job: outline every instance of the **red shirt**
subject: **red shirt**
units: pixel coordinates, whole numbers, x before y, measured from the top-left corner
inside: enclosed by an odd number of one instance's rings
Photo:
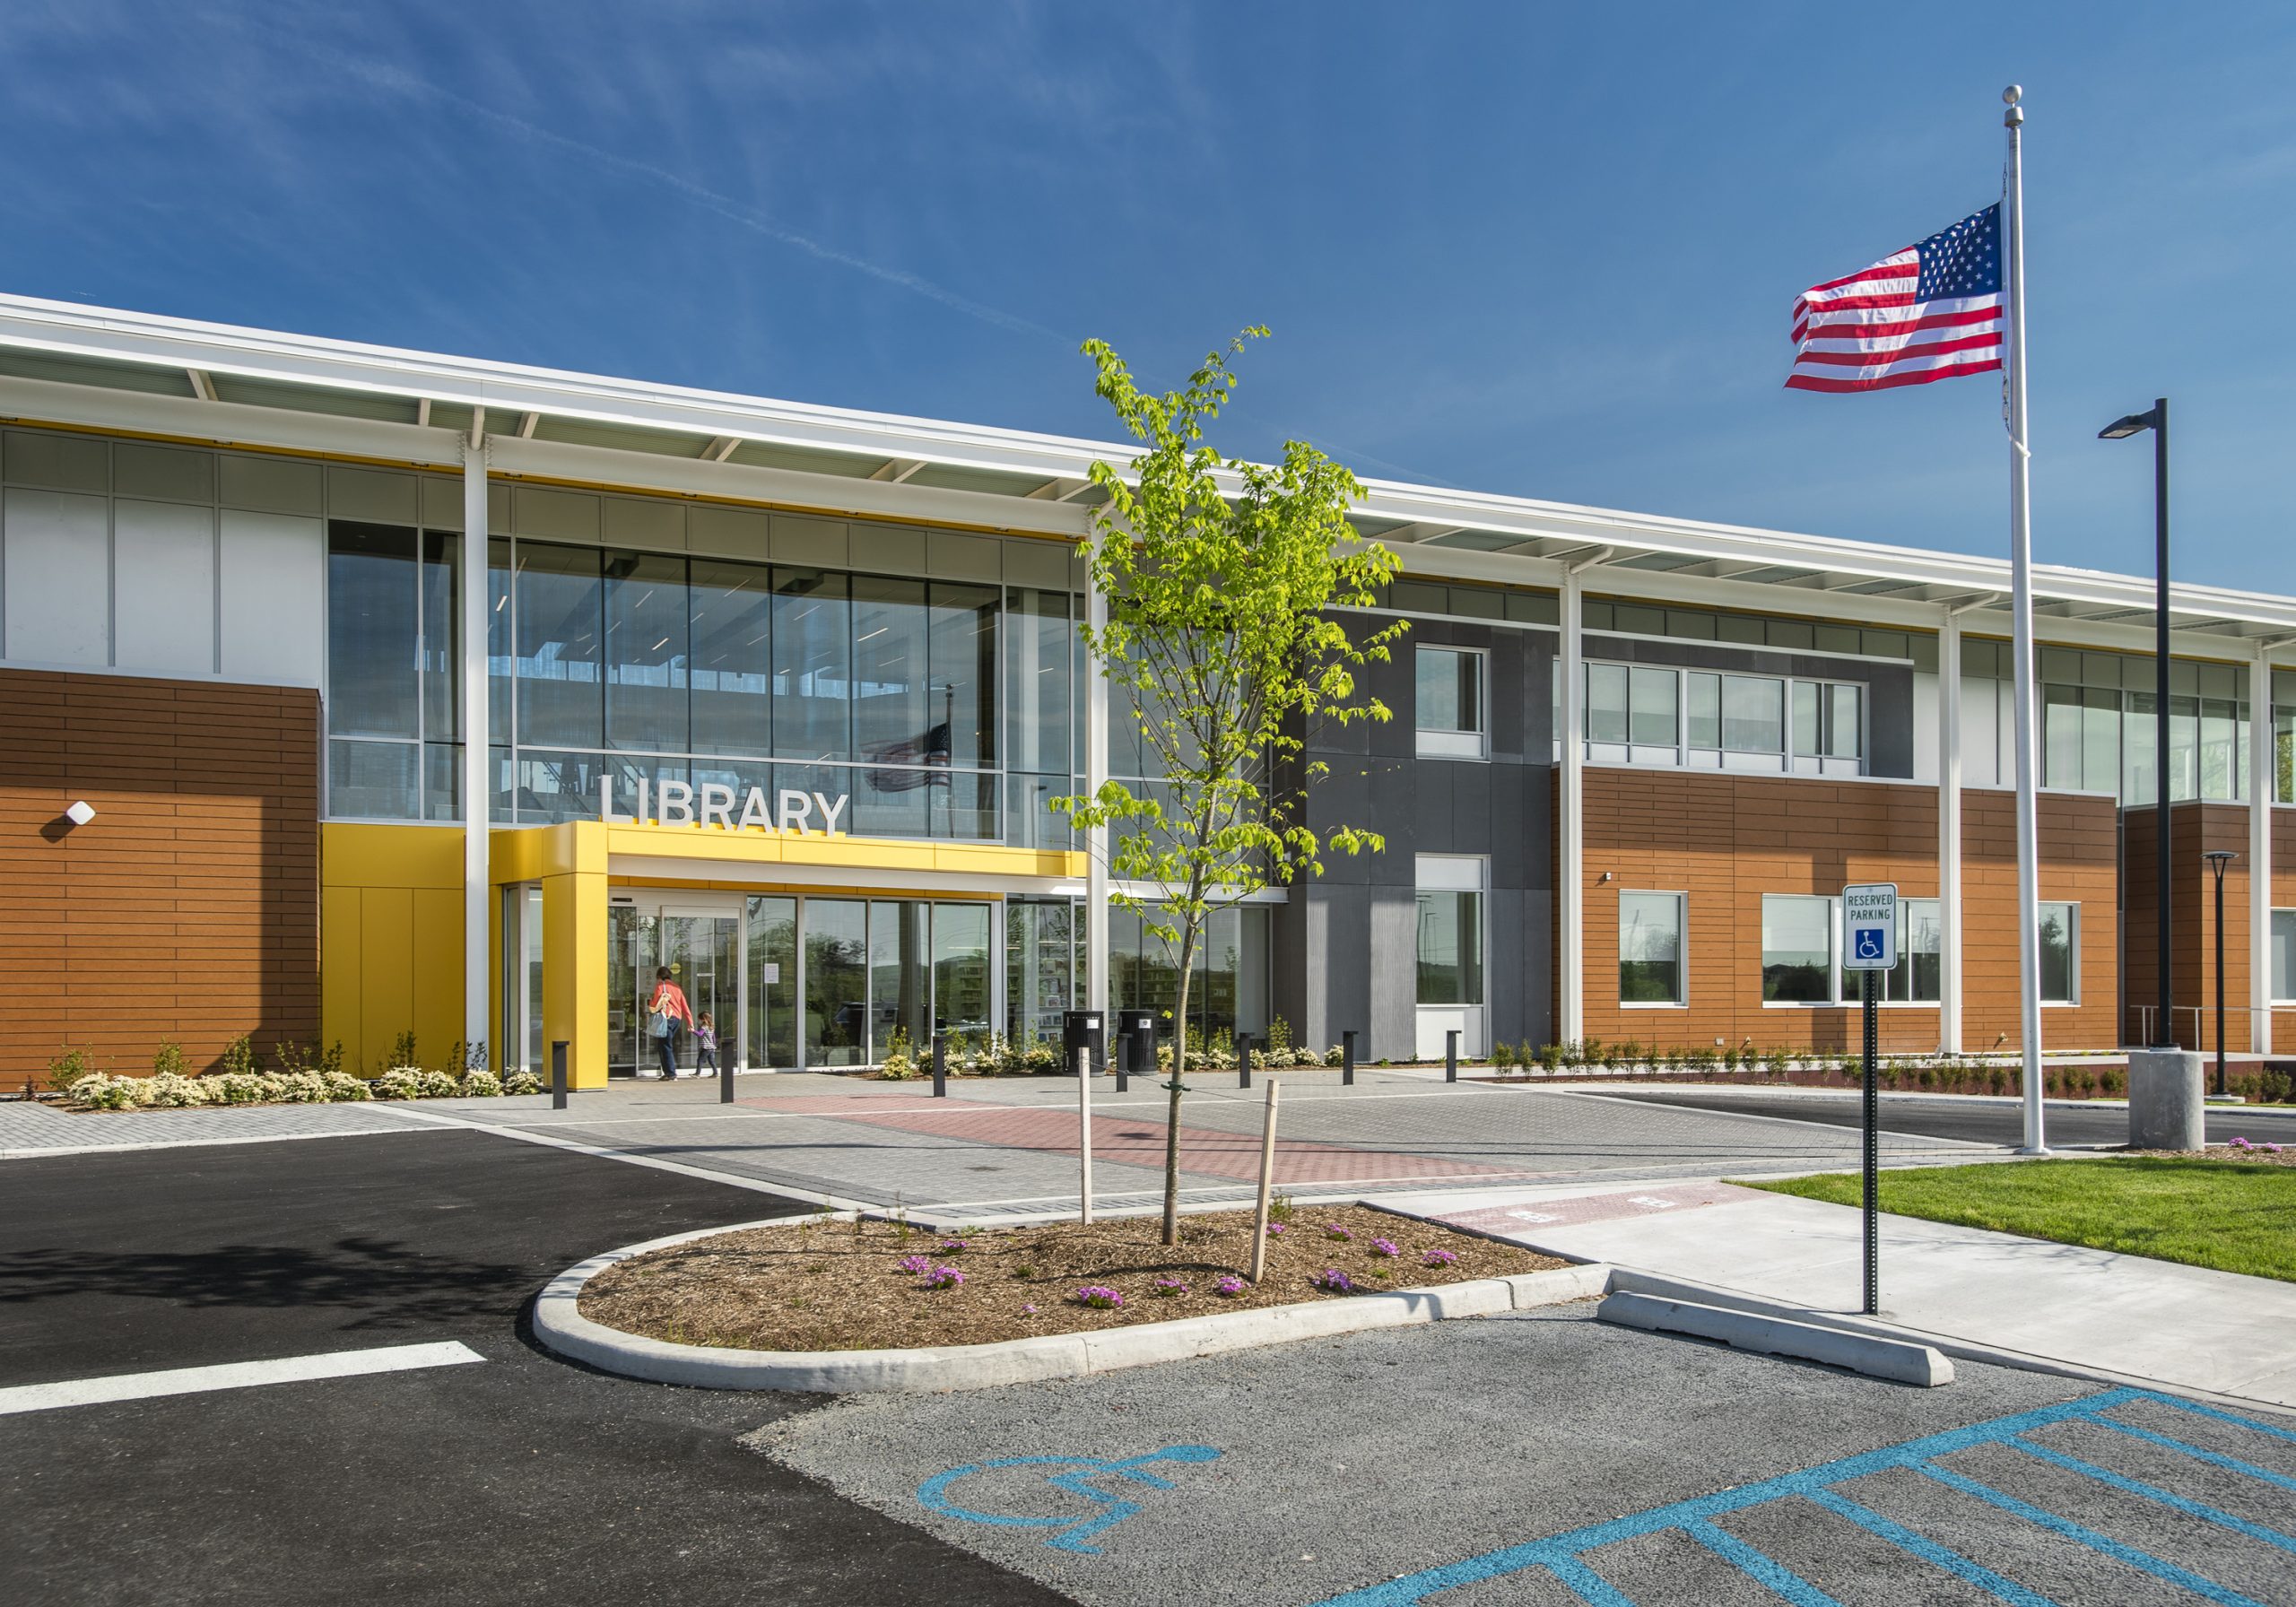
[[[674,982],[665,980],[657,983],[648,1000],[647,1007],[648,1014],[665,1010],[682,1020],[690,1027],[693,1025],[694,1018],[684,995]]]

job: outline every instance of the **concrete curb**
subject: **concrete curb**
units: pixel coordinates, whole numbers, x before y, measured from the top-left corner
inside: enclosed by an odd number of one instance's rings
[[[1609,1285],[1609,1269],[1601,1265],[1573,1266],[1502,1278],[1239,1311],[1090,1333],[1040,1336],[980,1345],[823,1352],[776,1352],[682,1345],[623,1333],[582,1316],[577,1306],[581,1290],[592,1277],[621,1261],[683,1243],[784,1220],[776,1219],[671,1236],[601,1254],[559,1273],[537,1296],[533,1307],[534,1334],[546,1350],[621,1376],[695,1387],[839,1394],[947,1391],[1066,1377],[1301,1340],[1542,1307],[1600,1295]]]
[[[1596,1314],[1600,1320],[1654,1332],[1679,1333],[1719,1341],[1734,1348],[1811,1360],[1892,1381],[1932,1387],[1952,1383],[1955,1375],[1951,1361],[1931,1346],[1758,1314],[1745,1310],[1634,1292],[1617,1292],[1605,1299]]]

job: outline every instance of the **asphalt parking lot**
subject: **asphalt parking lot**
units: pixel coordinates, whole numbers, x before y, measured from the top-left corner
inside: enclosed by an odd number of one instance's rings
[[[1581,1307],[1387,1332],[1068,1381],[916,1399],[859,1398],[764,1427],[748,1442],[767,1455],[1096,1607],[1219,1603],[1472,1607],[1518,1603],[2144,1603],[2189,1601],[2296,1603],[2296,1556],[2285,1533],[2296,1478],[2296,1423],[2248,1427],[2071,1379],[1964,1365],[1954,1385],[1926,1391],[1599,1324]]]
[[[687,1229],[760,1219],[793,1209],[761,1194],[472,1133],[444,1132],[11,1161],[0,1166],[0,1387],[432,1342],[460,1342],[483,1359],[473,1363],[0,1416],[0,1602],[13,1603],[870,1603],[897,1600],[925,1578],[940,1602],[989,1604],[1052,1603],[1052,1593],[736,1446],[738,1433],[813,1403],[665,1388],[589,1373],[535,1351],[520,1330],[524,1306],[546,1277],[596,1250]]]

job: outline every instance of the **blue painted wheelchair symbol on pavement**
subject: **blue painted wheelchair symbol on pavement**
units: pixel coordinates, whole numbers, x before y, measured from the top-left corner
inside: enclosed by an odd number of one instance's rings
[[[1154,1490],[1174,1490],[1174,1483],[1145,1470],[1152,1463],[1206,1463],[1219,1458],[1220,1450],[1203,1445],[1178,1445],[1135,1457],[1116,1460],[1081,1456],[1023,1456],[996,1459],[950,1469],[926,1481],[916,1491],[920,1503],[936,1513],[988,1525],[1058,1529],[1044,1543],[1050,1548],[1097,1555],[1100,1548],[1087,1542],[1142,1508],[1139,1503],[1094,1486],[1093,1480],[1118,1477]],[[1081,1518],[1074,1515],[1035,1516],[979,1512],[957,1505],[947,1492],[959,1480],[987,1470],[1019,1466],[1057,1467],[1070,1471],[1046,1475],[1049,1485],[1092,1503],[1099,1510]]]
[[[1864,927],[1855,930],[1855,949],[1857,957],[1865,960],[1880,960],[1884,952],[1884,934],[1881,928]]]

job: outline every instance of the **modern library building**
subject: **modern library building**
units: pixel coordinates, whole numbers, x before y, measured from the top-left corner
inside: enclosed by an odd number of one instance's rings
[[[668,965],[737,1066],[754,1071],[867,1067],[900,1033],[1052,1037],[1069,1006],[1169,1007],[1175,980],[1159,942],[1090,892],[1092,853],[1047,802],[1144,769],[1135,731],[1078,646],[1093,461],[1126,462],[1124,446],[649,384],[25,299],[0,298],[0,1075],[32,1073],[65,1046],[131,1071],[171,1038],[204,1066],[233,1038],[343,1044],[347,1068],[379,1073],[411,1032],[426,1064],[478,1044],[497,1069],[537,1068],[557,1040],[586,1087],[644,1065],[639,1001]],[[1398,651],[1370,678],[1394,720],[1309,735],[1329,770],[1309,817],[1383,832],[1386,847],[1220,914],[1190,995],[1195,1031],[1288,1029],[1318,1047],[1353,1029],[1366,1060],[1571,1040],[1839,1048],[1855,1036],[1832,901],[1853,881],[1899,884],[1904,955],[1885,981],[1884,1047],[1979,1053],[2021,1047],[2007,567],[2000,560],[1372,481],[1355,523],[1401,557],[1402,573],[1361,621],[1410,621]],[[2151,579],[2045,566],[2036,570],[2039,926],[2045,1046],[2103,1049],[2152,1037],[2158,854],[2172,856],[2175,1036],[2213,1047],[2217,927],[2206,849],[2234,851],[2222,908],[2231,1047],[2270,1048],[2277,1010],[2296,1014],[2296,599],[2187,585],[2173,593],[2170,830],[2157,821]]]

